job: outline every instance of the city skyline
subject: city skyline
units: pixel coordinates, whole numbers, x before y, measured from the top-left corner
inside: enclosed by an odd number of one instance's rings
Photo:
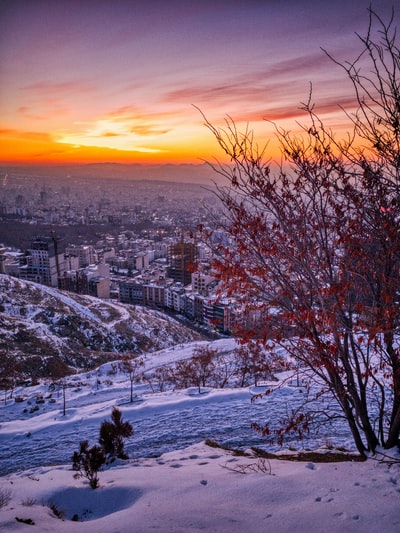
[[[364,36],[368,28],[368,1],[324,3],[286,1],[231,1],[188,3],[176,0],[166,3],[155,0],[148,2],[59,1],[41,0],[16,2],[3,0],[0,7],[0,73],[2,80],[0,91],[0,164],[56,165],[111,162],[153,164],[195,164],[221,156],[215,140],[205,126],[201,111],[213,124],[222,125],[229,115],[242,130],[248,125],[263,142],[273,137],[273,124],[293,130],[302,119],[300,103],[307,100],[311,82],[316,112],[339,134],[347,129],[342,107],[351,112],[355,104],[351,87],[343,71],[328,58],[323,49],[342,62],[354,60],[362,47],[356,32]],[[389,20],[392,5],[391,1],[379,0],[371,6],[385,21]],[[271,154],[277,155],[271,142]]]

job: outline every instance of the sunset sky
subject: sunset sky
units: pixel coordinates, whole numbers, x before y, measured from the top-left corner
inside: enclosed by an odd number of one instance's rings
[[[354,32],[366,34],[369,0],[302,1],[298,0],[188,1],[131,0],[0,0],[0,164],[54,164],[96,162],[143,163],[198,163],[220,153],[196,106],[215,124],[220,124],[228,114],[241,126],[250,125],[264,141],[273,132],[269,120],[291,129],[301,117],[298,107],[307,98],[311,81],[317,111],[334,127],[340,129],[344,115],[338,112],[338,105],[351,109],[352,92],[343,72],[328,59],[321,49],[325,48],[339,60],[354,59],[361,46]],[[391,0],[376,0],[372,6],[386,20],[393,4]]]

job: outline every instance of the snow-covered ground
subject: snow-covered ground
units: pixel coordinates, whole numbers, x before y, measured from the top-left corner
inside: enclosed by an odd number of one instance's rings
[[[216,532],[312,531],[327,532],[342,531],[384,532],[400,531],[400,469],[398,464],[382,464],[373,459],[363,463],[307,463],[271,460],[263,473],[255,457],[238,457],[225,450],[207,447],[203,441],[210,438],[235,448],[247,449],[251,446],[262,446],[264,438],[251,429],[251,423],[277,420],[303,399],[301,387],[283,386],[261,401],[252,402],[252,396],[260,388],[226,389],[203,389],[201,394],[194,388],[153,394],[145,384],[135,385],[136,401],[129,403],[129,382],[124,374],[110,372],[112,365],[106,364],[99,371],[73,376],[74,386],[66,389],[66,415],[62,413],[63,399],[59,391],[49,391],[48,383],[15,390],[13,395],[24,400],[17,403],[10,399],[0,407],[0,499],[5,496],[6,504],[0,512],[0,531],[30,531],[141,532],[155,531],[176,532],[205,530]],[[115,464],[100,473],[100,488],[93,491],[83,479],[74,480],[70,458],[81,440],[88,439],[91,445],[96,443],[101,422],[110,416],[112,407],[117,405],[133,426],[134,434],[125,445],[131,460]],[[347,427],[342,422],[301,443],[287,442],[286,446],[310,448],[339,445],[352,450],[353,446]],[[147,355],[145,366],[146,373],[158,366],[191,357],[197,342]],[[235,348],[232,339],[215,341],[220,351]],[[239,465],[256,465],[255,470],[244,474],[237,471]],[[44,403],[35,404],[38,396],[43,397]],[[33,526],[19,520],[33,521]],[[53,514],[62,514],[63,520]]]
[[[20,404],[9,398],[7,405],[0,403],[0,454],[3,459],[2,472],[7,473],[45,464],[66,464],[81,440],[97,441],[100,423],[109,417],[113,406],[118,405],[124,416],[134,426],[134,434],[126,446],[129,457],[153,457],[210,438],[226,446],[243,449],[252,446],[264,447],[265,439],[250,426],[254,422],[262,423],[267,421],[276,427],[289,410],[303,401],[303,388],[284,386],[265,399],[252,401],[254,394],[262,392],[266,387],[227,388],[221,389],[203,388],[200,395],[196,387],[153,394],[146,383],[134,384],[134,391],[138,400],[130,403],[130,384],[126,375],[112,370],[112,362],[102,366],[99,370],[73,376],[69,379],[71,386],[66,389],[66,415],[63,414],[63,396],[60,390],[49,390],[49,383],[43,383],[34,387],[16,388],[12,397],[24,399]],[[192,357],[194,349],[208,341],[197,341],[150,354],[146,357],[144,369],[147,375],[157,367]],[[313,449],[327,443],[352,449],[353,445],[346,425],[337,423],[332,437],[332,427],[323,427],[318,435],[312,434],[300,445]],[[212,346],[220,352],[234,350],[235,344],[234,339],[221,339],[213,342]],[[286,446],[300,446],[294,439],[286,441]],[[35,403],[38,396],[43,403]]]
[[[374,462],[329,463],[293,462],[273,460],[267,465],[271,471],[242,474],[231,470],[257,463],[256,459],[234,456],[228,452],[211,448],[201,443],[179,451],[170,452],[157,459],[142,459],[111,467],[100,474],[100,488],[92,491],[84,481],[74,479],[71,466],[45,467],[0,478],[0,488],[11,490],[11,501],[0,514],[0,529],[7,531],[61,531],[95,533],[147,533],[151,531],[182,533],[205,531],[216,533],[314,532],[324,533],[371,532],[393,533],[400,531],[400,472],[397,464],[391,467]],[[28,525],[18,520],[32,521],[35,525]],[[71,521],[75,514],[79,522]],[[54,511],[62,517],[56,518]]]

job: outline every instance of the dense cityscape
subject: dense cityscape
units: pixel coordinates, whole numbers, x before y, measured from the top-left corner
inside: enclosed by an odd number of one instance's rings
[[[125,179],[59,178],[45,176],[27,177],[23,174],[5,173],[2,180],[0,203],[0,214],[3,227],[0,272],[20,278],[64,290],[106,299],[117,299],[126,304],[150,306],[177,314],[206,329],[225,334],[230,334],[237,316],[233,299],[223,299],[218,293],[218,281],[213,274],[210,264],[212,253],[209,246],[196,237],[198,225],[218,224],[220,213],[218,200],[210,186],[174,182],[129,180]],[[223,238],[222,231],[215,231],[215,237]]]

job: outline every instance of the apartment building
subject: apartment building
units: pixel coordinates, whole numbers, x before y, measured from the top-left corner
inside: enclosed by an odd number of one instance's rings
[[[28,281],[32,281],[53,287],[58,287],[58,280],[64,271],[64,251],[60,249],[59,242],[55,236],[40,236],[32,241],[31,246],[26,257],[26,263],[19,268],[19,277]]]
[[[212,291],[215,286],[217,282],[215,277],[209,274],[197,271],[197,272],[192,273],[191,278],[191,282],[193,291],[203,296],[207,295]]]
[[[91,245],[70,245],[66,248],[65,253],[68,256],[74,256],[78,258],[79,264],[78,268],[83,268],[98,262],[97,254],[95,248]]]

